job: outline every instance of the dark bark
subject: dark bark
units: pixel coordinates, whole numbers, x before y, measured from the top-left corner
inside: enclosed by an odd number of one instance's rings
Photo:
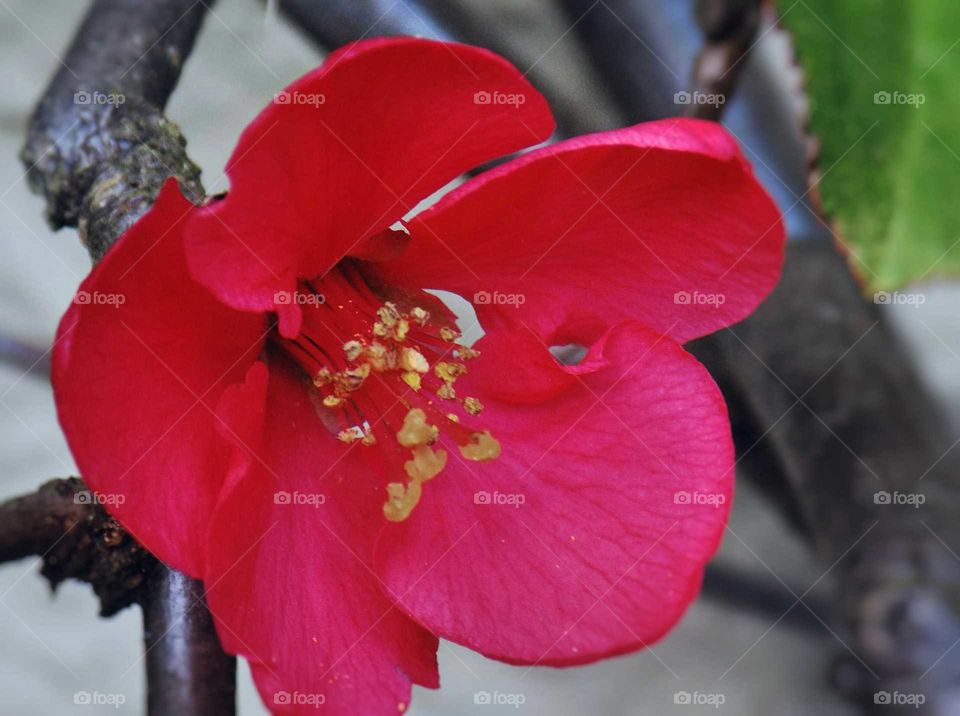
[[[181,714],[221,716],[235,712],[235,681],[236,659],[223,653],[215,637],[213,621],[205,602],[202,584],[158,563],[148,581],[143,601],[148,693],[148,713],[156,715],[177,715]]]
[[[741,454],[752,449],[755,441],[779,456],[785,479],[797,498],[808,535],[838,588],[833,614],[839,633],[856,656],[845,654],[836,674],[838,684],[872,712],[874,692],[924,693],[928,701],[918,713],[947,713],[950,694],[960,675],[960,654],[949,650],[960,638],[960,540],[954,507],[960,502],[959,462],[946,420],[917,377],[908,357],[874,305],[864,301],[843,256],[828,244],[809,242],[790,245],[783,280],[768,301],[745,322],[692,344],[691,349],[708,365],[725,394],[743,399],[743,408],[762,431],[738,445]],[[884,704],[881,713],[893,712]]]
[[[687,106],[689,116],[715,120],[720,119],[727,95],[732,96],[732,91],[745,65],[745,60],[757,34],[760,21],[761,0],[698,0],[696,12],[698,22],[704,35],[705,41],[696,59],[692,73],[693,80],[691,90],[696,95],[724,98],[724,102],[693,102]]]
[[[0,504],[0,563],[30,556],[41,556],[42,572],[54,589],[62,581],[72,578],[90,583],[100,600],[102,616],[108,616],[142,599],[147,575],[151,573],[157,563],[155,559],[132,539],[104,510],[79,478],[50,480],[35,492]]]
[[[173,0],[146,3],[139,0],[95,0],[64,59],[64,63],[47,88],[32,117],[21,157],[27,167],[30,186],[47,200],[47,218],[53,228],[79,227],[82,240],[95,260],[99,259],[122,232],[147,210],[167,177],[177,175],[187,196],[198,202],[203,197],[199,169],[187,158],[184,139],[178,128],[161,114],[205,15],[206,6],[193,0]]]

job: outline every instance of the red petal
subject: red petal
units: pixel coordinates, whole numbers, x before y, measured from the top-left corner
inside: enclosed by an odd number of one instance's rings
[[[451,459],[445,471],[425,486],[421,502],[408,520],[385,529],[377,546],[376,566],[398,601],[415,619],[439,635],[509,663],[577,664],[641,648],[660,637],[677,621],[698,590],[704,565],[717,547],[728,512],[733,482],[733,450],[724,402],[706,370],[676,343],[632,323],[615,328],[600,346],[607,368],[594,356],[594,372],[581,371],[570,387],[538,405],[507,403],[488,397],[473,372],[456,383],[459,395],[479,395],[487,407],[474,421],[490,429],[502,446],[502,455],[492,462],[472,463]],[[510,339],[494,335],[481,340],[479,366],[491,352],[512,350]],[[520,381],[504,375],[515,391]],[[556,366],[557,373],[578,372]]]
[[[382,482],[372,479],[359,460],[360,445],[345,446],[323,427],[311,399],[311,385],[276,362],[271,362],[262,447],[243,439],[256,428],[231,424],[230,432],[245,451],[255,450],[247,474],[239,474],[225,487],[212,522],[206,593],[225,649],[250,658],[267,706],[279,713],[317,713],[312,704],[321,701],[333,713],[396,714],[410,702],[411,683],[437,687],[436,638],[398,611],[371,568],[373,543],[384,522],[382,510],[385,494]],[[252,375],[247,387],[249,396],[260,390],[260,376]],[[224,420],[233,421],[244,413],[227,409]],[[286,710],[300,697],[303,708]]]
[[[549,342],[561,326],[578,334],[575,338],[591,340],[605,327],[626,320],[637,320],[682,342],[744,319],[773,287],[780,273],[784,236],[779,212],[752,174],[730,135],[715,123],[692,120],[666,120],[574,139],[528,153],[459,187],[408,224],[413,237],[409,250],[397,260],[378,265],[382,280],[454,291],[477,304],[481,320],[497,310],[495,297],[515,296],[502,310],[515,313]]]
[[[242,308],[273,309],[275,293],[293,289],[295,276],[319,276],[370,237],[394,223],[421,200],[473,166],[546,139],[555,127],[546,102],[508,62],[484,49],[412,38],[361,41],[338,50],[318,69],[301,78],[280,94],[293,100],[286,104],[272,103],[246,128],[227,166],[232,189],[224,200],[211,203],[190,228],[189,261],[196,276],[229,304]],[[475,103],[478,91],[522,98],[521,105]],[[295,103],[315,99],[317,104]]]
[[[152,210],[127,232],[80,286],[77,299],[61,321],[53,354],[53,383],[60,420],[80,471],[89,486],[102,494],[107,507],[139,541],[165,562],[195,577],[203,573],[207,526],[227,465],[227,455],[216,435],[211,411],[227,384],[239,380],[262,346],[263,317],[226,308],[188,276],[183,251],[182,228],[192,207],[171,179],[164,187]]]

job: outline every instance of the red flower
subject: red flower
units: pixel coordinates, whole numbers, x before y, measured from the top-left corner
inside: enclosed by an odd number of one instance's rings
[[[60,417],[81,472],[94,490],[114,494],[112,513],[161,560],[204,581],[224,648],[248,658],[265,701],[278,712],[313,713],[317,702],[338,713],[395,713],[409,704],[411,683],[436,688],[438,635],[512,664],[573,665],[639,649],[667,632],[690,603],[723,530],[732,490],[732,448],[725,406],[710,376],[679,344],[741,320],[766,296],[778,277],[784,237],[778,213],[729,136],[716,124],[674,119],[588,136],[537,149],[465,183],[397,229],[390,229],[423,199],[472,167],[548,138],[554,125],[544,100],[509,63],[480,48],[395,38],[353,44],[289,87],[246,129],[228,166],[231,193],[194,208],[170,180],[151,211],[120,240],[81,286],[91,300],[71,306],[59,328],[53,375]],[[447,290],[472,299],[485,335],[473,349],[458,346],[453,314],[423,288]],[[574,342],[590,349],[577,366],[559,365],[547,348]]]

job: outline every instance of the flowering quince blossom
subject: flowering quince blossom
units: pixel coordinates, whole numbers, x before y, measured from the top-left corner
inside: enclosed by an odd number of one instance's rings
[[[733,452],[725,405],[708,373],[680,344],[747,317],[778,279],[783,249],[781,218],[729,135],[715,123],[671,119],[577,138],[533,150],[461,184],[430,208],[408,218],[415,205],[473,167],[548,139],[555,126],[545,101],[505,59],[475,47],[407,38],[359,42],[332,54],[324,65],[295,82],[246,128],[228,165],[230,193],[194,207],[170,179],[151,209],[94,268],[80,290],[124,297],[123,302],[74,302],[61,322],[54,355],[54,382],[60,418],[83,478],[100,493],[125,495],[110,510],[154,555],[203,581],[224,649],[247,658],[264,700],[277,713],[395,714],[408,708],[412,684],[436,688],[438,636],[512,664],[576,665],[636,650],[663,636],[693,599],[723,530],[732,494]],[[445,290],[473,300],[484,337],[468,348],[449,309],[425,289]],[[588,348],[578,365],[562,365],[548,349],[572,343]]]

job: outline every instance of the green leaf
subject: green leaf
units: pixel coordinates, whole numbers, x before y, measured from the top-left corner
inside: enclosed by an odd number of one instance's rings
[[[797,55],[806,75],[811,111],[811,129],[821,143],[819,191],[826,211],[852,255],[851,262],[872,289],[892,289],[911,281],[960,272],[960,24],[960,11],[955,0],[778,0],[783,23],[792,33]]]

